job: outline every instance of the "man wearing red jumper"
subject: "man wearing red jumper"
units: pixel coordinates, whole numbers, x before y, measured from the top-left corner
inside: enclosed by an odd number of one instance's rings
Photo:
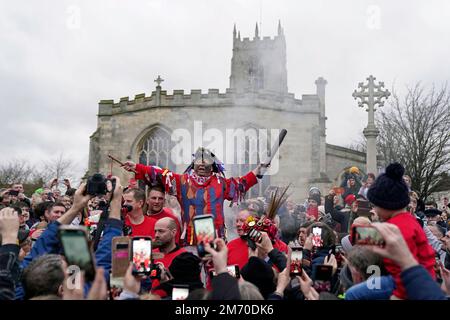
[[[124,205],[130,206],[131,211],[129,211],[125,217],[125,225],[131,227],[131,236],[152,236],[153,232],[153,224],[150,218],[145,215],[144,216],[143,207],[145,203],[145,192],[139,189],[127,189],[123,194]]]
[[[176,223],[177,228],[177,232],[175,238],[177,244],[180,244],[181,226],[179,220],[175,215],[170,208],[164,207],[165,194],[164,191],[163,186],[155,185],[150,188],[149,193],[147,198],[148,210],[148,215],[151,219],[151,235],[152,239],[155,235],[154,232],[154,228],[157,221],[165,217],[172,218]]]
[[[415,258],[430,274],[435,279],[435,273],[434,269],[435,261],[435,252],[429,244],[426,236],[422,228],[414,217],[406,209],[410,201],[408,187],[403,180],[403,176],[405,171],[402,165],[398,163],[393,163],[388,166],[385,173],[380,175],[367,193],[368,199],[374,206],[374,208],[381,221],[396,225],[399,229],[412,254]],[[389,259],[384,259],[386,270],[393,276],[396,286],[392,298],[407,299],[406,292],[401,280],[401,268]]]
[[[180,248],[176,243],[175,238],[177,231],[177,226],[175,221],[173,218],[165,217],[160,219],[156,222],[154,231],[155,233],[153,244],[157,248],[152,251],[155,252],[160,252],[164,254],[163,258],[155,260],[154,263],[162,263],[167,270],[172,263],[173,260],[179,255],[185,252],[187,252],[184,248]],[[167,295],[165,291],[161,290],[155,290],[155,288],[159,286],[160,282],[156,279],[152,281],[152,293],[165,297]]]
[[[227,244],[228,252],[228,265],[232,265],[237,264],[241,270],[248,262],[249,258],[249,249],[247,241],[244,237],[245,236],[244,232],[243,227],[248,217],[251,216],[250,212],[247,210],[242,210],[237,214],[236,219],[236,227],[237,233],[239,237],[231,241]],[[277,239],[273,245],[274,248],[284,253],[288,254],[288,247],[285,243],[278,239]]]

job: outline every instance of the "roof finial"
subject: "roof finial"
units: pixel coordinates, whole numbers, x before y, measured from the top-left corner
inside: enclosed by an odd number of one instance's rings
[[[237,38],[236,37],[236,23],[234,24],[233,35],[233,39]]]
[[[278,22],[278,36],[284,35],[283,34],[283,28],[282,30],[280,19]]]
[[[258,23],[256,23],[255,30],[255,39],[259,39],[259,34]]]

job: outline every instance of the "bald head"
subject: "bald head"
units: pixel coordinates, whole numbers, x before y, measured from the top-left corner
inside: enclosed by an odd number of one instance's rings
[[[362,226],[370,225],[371,223],[370,219],[366,217],[357,217],[353,222],[353,224],[358,225],[364,225]]]
[[[176,230],[177,226],[175,220],[169,217],[165,217],[158,220],[155,225],[155,229],[163,229]]]

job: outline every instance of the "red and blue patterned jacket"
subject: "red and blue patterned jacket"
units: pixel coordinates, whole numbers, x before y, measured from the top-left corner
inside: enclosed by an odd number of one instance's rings
[[[224,212],[223,208],[224,200],[236,202],[240,201],[248,190],[257,183],[257,179],[253,172],[249,172],[245,176],[237,178],[226,178],[214,173],[201,184],[196,180],[194,175],[188,173],[180,174],[174,173],[166,169],[162,169],[156,166],[146,166],[141,164],[137,164],[135,178],[150,182],[155,181],[157,175],[161,174],[163,178],[163,182],[168,193],[176,196],[181,207],[181,216],[183,227],[187,228],[184,240],[184,245],[191,245],[195,244],[192,219],[198,215],[209,214],[213,215],[216,232],[216,236],[224,238],[225,233]]]

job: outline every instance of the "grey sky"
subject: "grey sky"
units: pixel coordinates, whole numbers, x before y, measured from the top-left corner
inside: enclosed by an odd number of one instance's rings
[[[228,86],[232,48],[232,31],[234,22],[243,37],[254,37],[255,22],[262,18],[262,36],[274,36],[279,18],[286,34],[289,91],[300,98],[302,94],[316,93],[314,82],[320,75],[327,79],[326,105],[327,109],[327,142],[345,146],[358,138],[367,121],[366,113],[358,107],[351,94],[359,82],[372,73],[390,89],[394,82],[399,89],[420,80],[427,85],[444,83],[450,79],[450,1],[334,1],[205,0],[127,1],[114,0],[94,1],[13,1],[0,0],[0,107],[2,122],[0,127],[1,143],[0,161],[16,158],[28,158],[34,162],[60,152],[73,157],[79,164],[79,172],[87,167],[89,136],[96,130],[96,116],[99,99],[113,99],[143,93],[150,94],[155,85],[153,81],[159,73],[165,79],[162,87],[170,92],[175,89],[199,89],[218,88],[223,93]]]

